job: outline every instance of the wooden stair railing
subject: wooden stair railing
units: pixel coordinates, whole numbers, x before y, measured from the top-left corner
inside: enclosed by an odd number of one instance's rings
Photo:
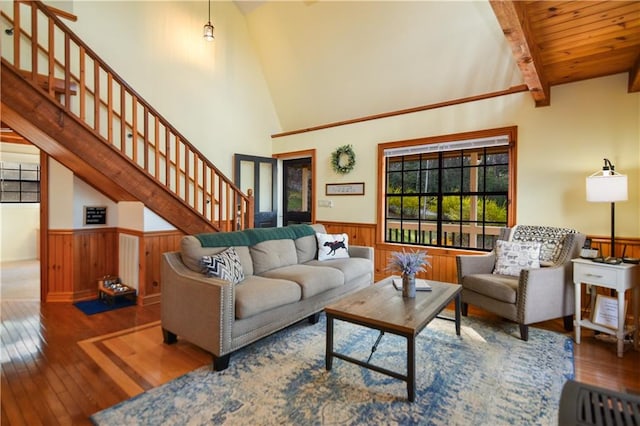
[[[149,104],[39,0],[27,1],[14,0],[12,14],[2,11],[1,17],[13,26],[13,43],[2,48],[3,65],[7,63],[16,68],[23,77],[30,80],[49,96],[57,100],[64,111],[82,122],[104,143],[112,147],[166,190],[177,196],[176,201],[184,203],[194,212],[211,223],[213,229],[221,231],[253,228],[253,198],[250,190],[246,195]]]

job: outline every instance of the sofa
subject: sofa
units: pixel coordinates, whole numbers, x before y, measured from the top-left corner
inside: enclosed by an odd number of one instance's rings
[[[373,248],[349,245],[347,234],[329,235],[322,225],[295,225],[277,228],[259,228],[240,231],[183,236],[180,251],[163,253],[161,268],[161,319],[164,342],[168,344],[176,343],[178,336],[210,352],[213,357],[213,368],[218,371],[228,368],[231,353],[264,337],[306,318],[312,323],[316,323],[324,307],[359,289],[372,284],[374,275]]]

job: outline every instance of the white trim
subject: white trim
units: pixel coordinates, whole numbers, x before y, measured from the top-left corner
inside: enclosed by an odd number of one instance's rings
[[[495,136],[495,137],[472,139],[438,143],[385,149],[384,157],[391,157],[436,152],[450,151],[475,148],[480,148],[509,145],[509,137],[506,135]]]

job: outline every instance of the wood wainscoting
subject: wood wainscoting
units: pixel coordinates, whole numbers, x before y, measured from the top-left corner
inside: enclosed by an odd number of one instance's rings
[[[177,230],[175,231],[153,232],[145,233],[141,241],[141,252],[144,256],[141,255],[140,287],[138,303],[144,305],[160,302],[161,284],[161,279],[160,275],[161,267],[161,257],[163,253],[167,252],[180,250],[181,239],[185,234]]]
[[[345,233],[349,236],[349,244],[369,246],[374,247],[375,257],[374,273],[376,282],[390,274],[386,269],[393,251],[425,249],[430,257],[431,267],[425,272],[417,275],[422,278],[453,283],[457,283],[457,275],[456,254],[472,254],[478,252],[430,247],[423,248],[411,245],[392,244],[376,242],[376,224],[330,222],[318,221],[326,227],[327,232],[332,234]],[[616,255],[621,256],[626,244],[625,256],[630,257],[640,258],[640,238],[616,238]],[[605,255],[609,254],[610,246],[610,237],[589,236],[592,240],[593,245]],[[590,299],[586,292],[586,286],[583,286],[582,304],[585,311],[590,311]],[[608,290],[599,288],[597,292],[606,294]],[[631,298],[631,292],[627,292],[626,298]]]
[[[137,236],[139,240],[138,271],[138,304],[142,305],[160,302],[160,260],[163,252],[179,250],[181,238],[184,234],[180,231],[169,231],[144,233],[130,230],[114,228],[96,228],[85,230],[49,230],[48,239],[47,279],[48,287],[45,291],[45,302],[71,302],[96,298],[98,290],[98,280],[107,275],[118,276],[119,266],[119,237],[121,233]]]

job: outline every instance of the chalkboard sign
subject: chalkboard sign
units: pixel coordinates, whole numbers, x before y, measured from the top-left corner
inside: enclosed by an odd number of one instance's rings
[[[107,207],[96,207],[84,206],[84,225],[102,225],[106,224]]]

